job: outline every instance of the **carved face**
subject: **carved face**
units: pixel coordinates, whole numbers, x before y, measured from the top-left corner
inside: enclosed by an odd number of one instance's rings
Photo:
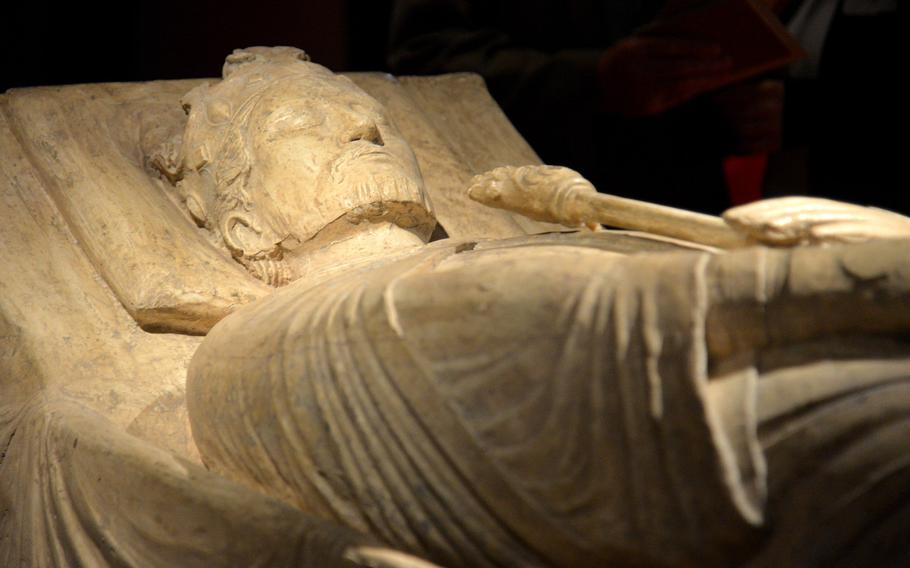
[[[336,76],[315,77],[310,81],[296,81],[286,87],[300,90],[302,96],[289,98],[283,90],[265,94],[252,111],[248,123],[249,150],[254,161],[246,188],[256,206],[260,220],[270,224],[269,228],[282,238],[286,249],[309,239],[328,224],[353,211],[359,216],[380,215],[381,209],[389,220],[410,228],[429,219],[410,219],[401,204],[418,204],[425,209],[429,208],[419,170],[413,152],[389,119],[385,108],[345,78]]]
[[[321,66],[297,60],[267,61],[274,53],[267,50],[248,63],[230,69],[224,82],[189,93],[191,113],[184,137],[184,166],[189,174],[182,182],[187,207],[195,219],[221,237],[236,258],[256,276],[273,284],[281,284],[296,276],[287,270],[286,259],[295,256],[299,259],[320,235],[337,240],[358,232],[371,222],[382,222],[403,227],[426,241],[435,223],[414,154],[390,120],[385,108],[346,78],[335,75]]]

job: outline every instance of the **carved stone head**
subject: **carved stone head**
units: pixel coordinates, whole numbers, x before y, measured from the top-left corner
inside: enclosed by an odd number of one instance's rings
[[[287,260],[306,253],[306,244],[331,225],[334,235],[356,230],[368,222],[387,222],[410,230],[426,241],[435,223],[414,154],[390,120],[384,107],[347,79],[309,61],[305,53],[292,47],[238,49],[226,59],[221,83],[198,87],[183,97],[188,119],[182,142],[176,178],[179,195],[197,224],[210,230],[252,274],[274,285],[282,285],[294,277]]]

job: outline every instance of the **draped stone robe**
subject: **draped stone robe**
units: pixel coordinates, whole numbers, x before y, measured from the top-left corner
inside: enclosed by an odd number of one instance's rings
[[[896,268],[897,242],[812,252],[757,249],[724,255],[690,252],[621,255],[608,237],[550,236],[433,246],[411,257],[347,273],[314,287],[300,282],[222,321],[208,336],[190,364],[188,410],[203,460],[217,470],[325,518],[331,518],[448,565],[731,565],[757,554],[769,517],[785,522],[801,512],[784,507],[769,512],[768,501],[778,504],[795,461],[823,463],[895,434],[876,412],[883,398],[906,401],[910,390],[906,345],[888,343],[819,373],[817,368],[856,327],[836,318],[807,325],[805,317],[846,296],[871,315],[866,333],[890,333],[907,325],[906,298],[876,318],[886,295],[904,296],[906,268]],[[870,471],[887,470],[907,481],[905,453],[894,448],[852,470],[855,491],[874,495],[883,490],[862,481]],[[771,540],[764,563],[805,554],[807,564],[837,557],[839,542],[822,551],[805,541],[800,552]],[[839,438],[843,425],[828,410],[845,405],[861,405],[862,434],[852,441]],[[833,433],[802,445],[779,444],[799,434],[806,421]],[[875,540],[866,515],[853,518],[845,532]],[[760,426],[773,441],[772,496]],[[828,344],[829,355],[792,360],[794,345],[810,351]],[[824,488],[796,490],[810,503],[828,500]],[[879,258],[866,276],[855,276],[864,253]],[[855,298],[855,287],[873,286],[879,297]],[[884,495],[906,500],[906,490],[891,488]],[[883,384],[897,389],[882,395]],[[724,324],[724,312],[736,314]]]

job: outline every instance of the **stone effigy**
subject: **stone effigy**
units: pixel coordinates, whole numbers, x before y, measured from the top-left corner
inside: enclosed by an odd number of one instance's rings
[[[0,230],[2,356],[0,557],[5,565],[428,565],[407,552],[446,566],[892,565],[909,559],[910,457],[903,442],[910,430],[910,264],[905,217],[816,199],[765,202],[727,213],[726,222],[637,203],[605,202],[573,171],[541,165],[470,76],[414,79],[334,75],[292,48],[250,48],[228,56],[223,80],[32,89],[8,93],[2,103],[3,198],[8,218]],[[658,233],[572,230],[551,223],[597,226],[604,216]]]

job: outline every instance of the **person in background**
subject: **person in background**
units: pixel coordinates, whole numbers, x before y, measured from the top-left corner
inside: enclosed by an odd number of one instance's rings
[[[781,143],[784,90],[780,80],[752,80],[704,94],[704,87],[729,70],[731,62],[719,46],[692,38],[652,35],[644,27],[658,15],[664,1],[608,2],[589,0],[396,0],[391,19],[389,66],[397,74],[440,73],[470,71],[483,75],[493,96],[545,162],[568,166],[581,172],[603,192],[716,214],[733,204],[723,165],[725,156],[763,154],[777,150]]]

